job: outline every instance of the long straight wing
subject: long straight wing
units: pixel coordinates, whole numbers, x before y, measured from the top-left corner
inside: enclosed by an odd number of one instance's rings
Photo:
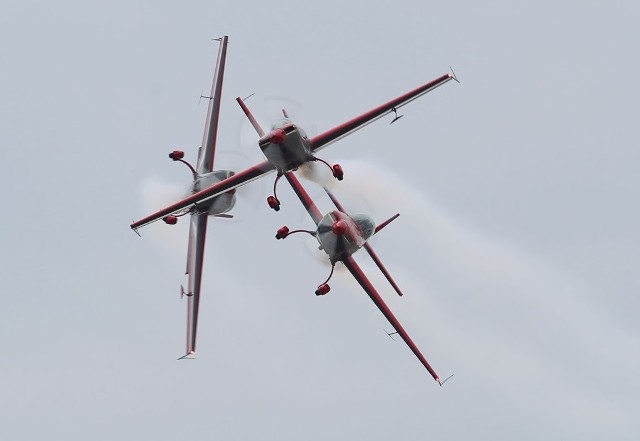
[[[193,194],[175,203],[131,224],[130,227],[135,230],[158,220],[166,216],[179,211],[185,210],[204,202],[220,194],[236,188],[261,177],[275,170],[274,166],[267,161],[263,161],[255,166],[246,169],[199,192]]]
[[[220,108],[227,47],[228,37],[225,36],[220,39],[220,46],[212,83],[211,94],[210,92],[208,110],[202,144],[198,157],[196,171],[201,174],[213,171],[214,160]]]
[[[208,218],[207,214],[191,214],[187,263],[188,287],[186,294],[188,296],[187,321],[186,354],[188,355],[195,352],[201,285],[205,242]]]
[[[349,256],[343,260],[344,264],[358,282],[394,328],[414,354],[437,382],[442,386],[442,381],[415,344],[381,297],[352,256]]]
[[[322,214],[309,195],[296,177],[293,172],[289,172],[285,174],[285,176],[291,185],[294,191],[301,201],[303,205],[307,210],[316,225],[318,225],[323,218]]]
[[[416,99],[451,80],[456,79],[453,73],[447,73],[432,81],[424,84],[400,96],[338,126],[316,136],[311,139],[312,150],[315,152],[340,139],[379,119],[385,116]]]

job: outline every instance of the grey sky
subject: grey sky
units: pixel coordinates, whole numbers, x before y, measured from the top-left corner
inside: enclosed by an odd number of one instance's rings
[[[331,439],[638,440],[640,308],[638,174],[638,18],[638,2],[378,2],[365,7],[359,2],[188,2],[179,6],[173,2],[4,2],[0,14],[0,127],[3,222],[0,231],[4,301],[0,313],[0,440],[67,439]],[[255,137],[233,98],[256,93],[248,103],[265,124],[284,106],[310,133],[321,131],[446,72],[452,64],[463,84],[448,84],[403,108],[404,118],[392,127],[382,120],[322,151],[322,158],[343,163],[346,179],[333,188],[349,209],[369,212],[378,222],[399,210],[402,216],[372,243],[407,295],[399,299],[364,255],[359,261],[440,375],[457,374],[441,390],[402,343],[390,341],[382,331],[388,323],[344,271],[339,271],[330,294],[320,299],[312,294],[329,270],[318,258],[310,238],[273,239],[279,226],[309,226],[311,221],[286,185],[281,186],[282,211],[274,213],[265,205],[270,181],[252,183],[240,192],[234,220],[213,221],[209,230],[197,360],[176,362],[183,349],[186,305],[178,296],[186,254],[186,226],[152,225],[136,238],[127,225],[187,188],[190,173],[168,160],[166,153],[181,147],[192,160],[201,141],[206,108],[197,97],[209,88],[218,45],[209,39],[230,35],[216,167],[240,169],[261,159]],[[303,181],[325,210],[330,206],[315,183]]]

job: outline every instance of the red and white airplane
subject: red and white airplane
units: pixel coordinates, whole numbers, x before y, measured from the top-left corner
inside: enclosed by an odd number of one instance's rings
[[[175,224],[180,216],[190,214],[190,226],[186,270],[188,277],[187,291],[181,285],[181,297],[186,295],[188,300],[187,313],[187,325],[186,352],[182,359],[195,352],[197,327],[206,231],[209,216],[228,218],[233,216],[226,214],[235,205],[235,189],[232,190],[201,201],[189,208],[174,212],[163,219],[168,224]],[[188,166],[193,176],[191,192],[195,194],[234,175],[233,171],[225,170],[213,170],[214,161],[225,63],[228,37],[219,38],[220,44],[212,85],[209,102],[202,145],[199,150],[196,168],[184,160],[184,152],[176,150],[170,153],[169,157],[174,161],[181,162]]]
[[[320,160],[314,155],[319,151],[342,138],[387,115],[394,113],[393,123],[403,116],[396,112],[405,105],[451,80],[458,81],[453,72],[449,72],[408,92],[312,138],[308,138],[304,132],[287,118],[268,133],[261,128],[240,97],[236,99],[260,136],[259,146],[268,159],[199,191],[177,202],[131,224],[130,227],[135,230],[161,219],[168,223],[175,223],[175,214],[195,209],[200,205],[220,195],[277,170],[279,176],[295,169],[306,162]],[[332,171],[335,177],[340,179],[342,175],[341,167],[332,166]],[[274,194],[272,199],[268,199],[269,205],[276,210],[280,207]]]
[[[399,213],[376,226],[372,218],[366,215],[359,214],[349,215],[331,192],[324,188],[337,209],[323,215],[294,174],[287,172],[286,177],[316,225],[316,230],[290,230],[286,225],[277,230],[276,239],[283,239],[294,233],[307,233],[315,237],[318,241],[321,249],[327,253],[331,266],[331,271],[328,278],[318,286],[315,294],[319,296],[327,294],[330,290],[328,283],[333,275],[335,264],[341,261],[358,282],[396,331],[388,335],[398,334],[436,381],[442,386],[450,377],[442,381],[379,294],[352,256],[359,249],[364,248],[399,295],[402,296],[402,292],[368,242],[370,238],[398,217]]]
[[[273,126],[270,132],[264,132],[241,98],[236,99],[260,136],[259,145],[267,160],[236,173],[228,170],[214,171],[213,167],[228,36],[220,38],[220,47],[210,97],[205,97],[210,100],[202,146],[199,151],[197,165],[194,169],[184,158],[184,152],[176,150],[169,154],[170,159],[186,164],[193,174],[192,195],[131,224],[131,228],[136,232],[140,228],[161,219],[166,223],[172,225],[177,223],[179,217],[190,214],[191,218],[186,272],[189,276],[187,291],[181,288],[181,293],[188,296],[187,343],[186,355],[194,354],[197,325],[205,239],[208,216],[232,217],[227,213],[235,203],[235,189],[276,170],[277,172],[272,195],[267,198],[268,205],[277,211],[281,205],[276,195],[276,185],[281,176],[286,175],[308,161],[321,161],[330,167],[333,175],[341,181],[344,173],[338,164],[332,166],[315,156],[318,151],[369,124],[389,114],[394,113],[393,123],[403,116],[397,113],[401,107],[451,80],[458,81],[452,71],[439,77],[312,138],[307,137],[304,131],[289,120],[287,113],[283,110],[285,119]]]

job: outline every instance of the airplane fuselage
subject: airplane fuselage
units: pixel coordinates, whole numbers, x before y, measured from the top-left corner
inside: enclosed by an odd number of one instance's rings
[[[281,124],[275,125],[272,130],[259,140],[259,145],[263,153],[267,159],[277,170],[280,174],[297,169],[301,165],[306,162],[314,159],[311,148],[311,143],[305,132],[288,120],[284,120]]]
[[[354,253],[363,246],[368,239],[373,235],[375,229],[375,225],[373,221],[369,216],[363,215],[356,215],[350,216],[340,211],[334,210],[324,216],[318,225],[317,229],[316,236],[321,248],[328,254],[331,262],[334,263],[343,259]]]
[[[216,196],[212,199],[198,205],[196,208],[198,212],[203,213],[213,216],[225,213],[231,210],[235,204],[235,189]],[[219,170],[199,175],[193,182],[191,190],[193,195],[194,194],[234,175],[234,172],[229,170]]]

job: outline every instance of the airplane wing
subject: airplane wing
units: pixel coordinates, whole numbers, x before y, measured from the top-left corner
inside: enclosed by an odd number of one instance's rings
[[[237,173],[232,176],[196,193],[153,214],[131,224],[130,227],[134,230],[147,225],[173,213],[181,212],[206,201],[225,192],[236,188],[272,172],[276,168],[268,161],[264,161],[256,165]],[[201,157],[204,162],[209,154],[212,168],[213,154],[215,147],[215,132],[212,132],[211,126],[214,118],[217,131],[217,107],[214,106],[213,98],[210,103],[204,142]],[[257,132],[261,137],[265,133],[242,99],[238,97],[237,101]],[[217,89],[217,69],[212,89]],[[198,172],[200,172],[201,159],[198,161]],[[219,81],[221,86],[222,79],[220,75]]]
[[[225,36],[220,39],[220,46],[210,94],[208,110],[203,138],[202,145],[199,151],[196,171],[201,174],[213,171],[214,160],[221,99],[228,38],[229,37]]]
[[[220,194],[236,188],[261,177],[275,170],[274,166],[267,161],[263,162],[235,174],[227,179],[221,181],[205,189],[191,195],[175,203],[131,224],[130,227],[134,230],[154,222],[168,215],[186,210],[210,199]]]
[[[422,364],[436,381],[441,385],[443,384],[439,377],[415,344],[381,297],[352,256],[349,256],[342,260],[344,264],[358,282],[394,328]]]
[[[450,72],[432,81],[422,85],[394,99],[371,110],[336,127],[316,136],[311,139],[312,150],[315,152],[375,121],[385,116],[416,99],[451,80],[457,80],[453,73]]]
[[[324,217],[309,195],[299,181],[293,172],[287,172],[285,176],[291,185],[293,189],[312,218],[317,226]]]
[[[203,262],[205,241],[208,218],[207,214],[195,214],[191,216],[187,262],[188,286],[186,294],[188,296],[187,321],[186,355],[194,354],[196,346],[196,338],[198,318]]]

